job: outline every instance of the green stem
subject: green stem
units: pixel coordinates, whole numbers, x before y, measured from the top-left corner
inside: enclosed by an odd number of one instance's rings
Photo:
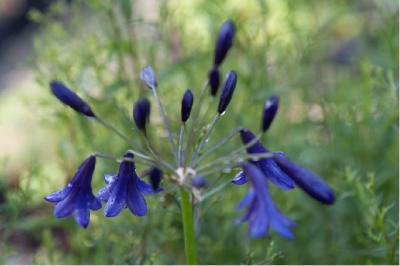
[[[196,265],[197,263],[196,245],[195,240],[195,236],[193,220],[192,205],[190,201],[190,197],[188,192],[183,189],[185,188],[180,188],[180,201],[181,207],[182,219],[184,238],[186,258],[189,265]]]

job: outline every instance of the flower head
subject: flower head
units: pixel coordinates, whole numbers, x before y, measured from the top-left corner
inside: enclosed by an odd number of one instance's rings
[[[282,170],[290,176],[296,183],[296,184],[312,197],[325,204],[333,204],[335,201],[335,197],[334,193],[327,183],[321,178],[309,170],[302,167],[296,164],[290,160],[282,154],[276,153],[273,158]]]
[[[228,20],[223,23],[223,24],[220,29],[217,40],[215,49],[214,64],[215,66],[219,66],[222,63],[226,56],[229,50],[232,45],[233,40],[235,31],[235,26],[232,20]]]
[[[261,158],[256,161],[252,161],[273,184],[283,189],[291,189],[295,187],[295,183],[278,165],[272,158]],[[270,152],[257,140],[254,144],[247,148],[247,152],[250,154],[258,154]],[[244,145],[248,144],[255,141],[256,137],[250,130],[246,129],[242,129],[240,132],[241,139]],[[246,183],[248,178],[247,178],[245,173],[239,173],[232,181],[233,183],[238,185]]]
[[[220,84],[220,73],[218,68],[216,67],[215,67],[210,70],[208,76],[209,74],[209,82],[211,90],[211,95],[214,96],[216,95]]]
[[[70,107],[76,111],[86,116],[91,117],[95,117],[95,115],[91,109],[91,108],[88,103],[87,103],[79,97],[76,93],[71,90],[61,82],[59,81],[53,81],[50,83],[50,87],[52,92],[61,102]]]
[[[207,187],[208,183],[207,179],[202,175],[197,175],[193,177],[191,181],[192,185],[193,186],[197,188],[203,188]]]
[[[262,119],[262,123],[261,128],[263,132],[267,131],[271,125],[277,112],[279,104],[279,97],[277,96],[270,96],[265,103],[263,110]]]
[[[134,215],[143,216],[147,213],[147,205],[142,193],[147,194],[153,194],[153,190],[151,186],[143,181],[136,175],[134,162],[128,161],[123,161],[120,165],[119,171],[117,175],[107,175],[105,178],[106,186],[97,193],[96,197],[103,202],[107,202],[104,211],[104,215],[107,217],[117,216],[126,205]],[[127,158],[132,159],[133,155],[127,152],[124,157]]]
[[[257,166],[251,163],[248,163],[243,166],[243,173],[250,179],[252,187],[250,189],[248,193],[241,201],[238,205],[239,209],[249,205],[247,212],[244,215],[238,222],[242,222],[249,221],[249,235],[253,237],[260,237],[268,234],[269,225],[270,226],[281,235],[289,239],[293,239],[294,237],[290,229],[296,225],[295,223],[283,215],[275,205],[271,197],[266,180],[264,175]]]
[[[140,72],[140,79],[145,83],[148,88],[153,89],[157,87],[157,79],[153,69],[151,66],[145,66]]]
[[[138,128],[139,129],[145,131],[146,127],[146,123],[149,119],[150,113],[150,102],[145,98],[140,98],[135,104],[133,110],[133,118],[135,123]]]
[[[181,118],[182,122],[186,122],[190,116],[191,111],[193,104],[193,94],[191,90],[189,89],[187,89],[184,94],[182,99],[181,106]]]
[[[101,209],[101,202],[96,198],[94,196],[92,192],[91,183],[92,177],[95,167],[96,158],[93,156],[89,156],[81,165],[71,180],[66,187],[45,197],[46,201],[57,203],[54,210],[54,216],[57,218],[64,218],[74,213],[76,222],[82,227],[85,228],[89,225],[90,213],[89,209],[96,210]]]
[[[219,102],[218,108],[217,110],[219,114],[221,114],[225,111],[231,100],[236,86],[237,78],[236,72],[232,70],[231,70],[226,74],[225,78],[222,91]]]

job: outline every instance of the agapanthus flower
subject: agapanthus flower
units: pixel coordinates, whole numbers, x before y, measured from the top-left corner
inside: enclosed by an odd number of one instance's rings
[[[236,86],[237,78],[236,72],[234,70],[230,70],[226,75],[224,82],[223,87],[220,98],[218,108],[217,110],[219,114],[221,114],[225,111],[231,100]]]
[[[182,122],[186,122],[190,116],[193,104],[193,94],[191,90],[189,89],[187,90],[186,90],[182,98],[181,105],[181,118]]]
[[[246,206],[249,206],[246,212],[238,222],[249,222],[249,235],[253,237],[261,237],[267,235],[270,226],[277,232],[284,237],[291,239],[295,238],[289,228],[296,226],[295,223],[283,215],[275,205],[271,197],[268,186],[267,180],[262,171],[257,166],[252,163],[246,163],[243,167],[243,173],[247,176],[251,183],[251,187],[246,195],[239,203],[237,208],[240,209]]]
[[[145,98],[140,98],[135,104],[133,110],[133,118],[135,123],[138,128],[139,129],[145,131],[146,127],[146,123],[148,122],[150,114],[150,102]]]
[[[293,162],[286,157],[281,153],[275,153],[273,158],[277,163],[281,169],[295,181],[297,185],[301,188],[312,197],[325,204],[333,204],[335,201],[335,197],[334,193],[327,183],[321,178],[309,170],[302,167]]]
[[[135,164],[130,161],[123,161],[120,165],[118,175],[109,175],[105,176],[106,186],[97,193],[96,197],[100,200],[106,203],[104,214],[107,217],[112,217],[118,215],[121,211],[121,210],[127,206],[134,215],[143,216],[147,214],[147,205],[142,193],[147,194],[153,194],[153,188],[138,177],[135,171]],[[126,153],[124,157],[127,158],[133,159],[133,155],[130,153]]]
[[[295,187],[295,183],[278,165],[273,158],[261,158],[255,161],[251,160],[262,172],[273,184],[283,189],[291,189]],[[256,141],[254,144],[247,148],[247,152],[250,154],[260,154],[270,152],[262,145],[260,141]],[[246,145],[256,139],[256,137],[250,130],[246,129],[242,129],[240,132],[241,139],[244,145]],[[245,173],[241,172],[231,181],[235,184],[240,185],[245,183],[249,180]]]
[[[91,185],[92,177],[95,167],[96,157],[90,155],[81,165],[71,180],[66,187],[56,192],[50,194],[45,197],[46,201],[57,203],[54,209],[54,216],[57,218],[64,218],[74,213],[76,222],[82,227],[85,228],[88,226],[90,218],[90,213],[89,209],[97,210],[101,208],[101,202],[93,195]]]
[[[71,90],[61,82],[59,81],[54,81],[50,82],[50,87],[52,92],[61,102],[70,107],[76,111],[86,116],[91,117],[95,117],[95,115],[91,109],[91,108],[88,103],[87,103],[79,97],[76,93]]]
[[[229,50],[232,45],[233,40],[235,31],[235,26],[232,20],[228,20],[223,23],[223,24],[220,29],[217,40],[215,49],[214,64],[215,66],[219,66],[222,63],[226,56]]]

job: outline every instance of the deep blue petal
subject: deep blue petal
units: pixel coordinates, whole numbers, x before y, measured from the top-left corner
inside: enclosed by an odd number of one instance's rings
[[[269,218],[267,213],[266,211],[262,209],[263,205],[262,201],[255,201],[255,205],[254,210],[250,217],[249,222],[249,235],[252,237],[256,238],[264,236],[267,234],[269,225]]]
[[[105,207],[104,211],[104,215],[107,217],[113,217],[119,214],[124,207],[126,206],[127,190],[127,181],[129,177],[130,176],[122,176],[120,171],[119,176],[117,180]]]
[[[265,158],[257,162],[257,163],[264,173],[267,178],[275,185],[282,189],[288,190],[289,189],[293,189],[295,186],[295,182],[286,174],[279,167],[274,160],[269,158]]]
[[[248,180],[246,176],[243,171],[241,171],[232,179],[232,183],[236,185],[242,185],[248,182]]]
[[[147,205],[145,200],[143,196],[140,192],[138,188],[134,183],[135,181],[132,179],[129,185],[128,190],[126,201],[128,207],[134,215],[141,216],[142,216],[146,215],[147,211]]]
[[[97,198],[91,194],[90,196],[89,194],[88,204],[89,208],[93,210],[97,210],[101,208],[102,206],[101,201]]]
[[[52,193],[46,196],[45,197],[44,199],[49,202],[58,202],[63,200],[67,197],[70,192],[72,188],[72,185],[70,184],[69,183],[66,187],[58,191]]]
[[[54,209],[54,216],[57,218],[63,218],[67,216],[71,215],[75,208],[76,203],[77,193],[78,192],[74,191],[68,195],[65,199],[57,203]]]
[[[141,179],[138,177],[137,183],[136,183],[140,191],[146,195],[153,195],[151,194],[162,192],[163,190],[162,188],[158,188],[158,189],[154,191],[151,185],[145,182]]]
[[[90,211],[88,205],[87,199],[87,195],[82,190],[80,194],[76,199],[76,203],[75,210],[74,214],[76,222],[82,227],[85,228],[89,225],[90,215]]]
[[[243,208],[252,202],[255,196],[255,194],[254,189],[250,188],[248,192],[245,196],[238,204],[236,208],[237,209],[241,209]]]

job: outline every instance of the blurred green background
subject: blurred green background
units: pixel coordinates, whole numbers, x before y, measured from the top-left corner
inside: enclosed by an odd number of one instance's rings
[[[91,103],[96,112],[137,141],[137,135],[130,117],[132,106],[138,97],[149,93],[138,78],[138,72],[144,65],[152,65],[159,76],[160,93],[173,124],[178,125],[180,98],[186,88],[192,88],[196,97],[212,63],[214,45],[220,25],[229,17],[235,21],[237,29],[233,47],[222,67],[223,73],[233,68],[238,74],[238,84],[232,103],[210,139],[210,145],[239,125],[257,131],[260,124],[260,113],[265,99],[272,94],[280,95],[281,105],[277,118],[262,142],[273,151],[285,151],[289,157],[324,177],[337,194],[336,205],[325,207],[311,199],[300,190],[284,191],[271,187],[273,198],[281,210],[299,225],[294,229],[295,241],[286,240],[272,231],[269,238],[253,239],[247,236],[247,224],[237,225],[232,221],[241,215],[234,208],[246,191],[245,187],[230,186],[197,207],[195,212],[199,261],[203,264],[398,264],[399,219],[398,62],[398,2],[394,0],[335,1],[297,0],[208,1],[204,0],[184,1],[75,0],[54,2],[46,14],[36,10],[29,12],[30,18],[41,26],[34,38],[34,53],[25,61],[31,72],[17,79],[12,88],[0,92],[0,257],[2,264],[181,264],[185,262],[179,207],[176,203],[177,192],[165,183],[166,191],[157,197],[147,197],[150,213],[143,218],[135,217],[126,211],[116,218],[104,218],[102,211],[92,212],[89,229],[81,229],[72,218],[60,220],[53,218],[53,205],[44,201],[43,196],[63,186],[88,154],[95,151],[121,156],[126,148],[125,143],[97,124],[64,107],[51,95],[48,86],[49,80],[58,79],[65,82]],[[165,157],[171,154],[157,112],[152,112],[150,136]],[[99,159],[92,184],[95,192],[103,185],[103,174],[117,171],[118,164]],[[223,155],[241,144],[237,137],[214,156]],[[233,172],[218,176],[209,176],[209,180],[224,182],[234,176]],[[212,119],[217,102],[210,99],[208,117]]]

